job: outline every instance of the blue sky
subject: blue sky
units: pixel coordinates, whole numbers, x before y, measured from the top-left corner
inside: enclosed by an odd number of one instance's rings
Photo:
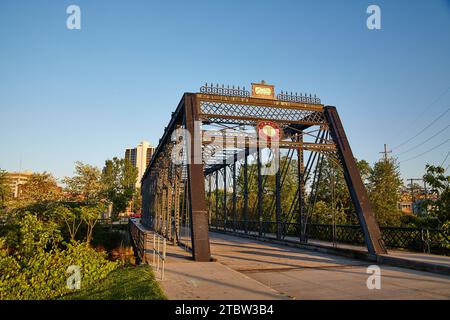
[[[264,79],[280,90],[317,93],[325,104],[335,105],[339,111],[355,155],[372,163],[378,159],[385,143],[392,148],[411,138],[450,107],[450,1],[377,1],[127,1],[41,0],[19,1],[1,0],[0,9],[0,168],[13,171],[23,169],[52,172],[58,177],[72,174],[74,162],[78,160],[99,166],[103,165],[105,159],[123,155],[124,149],[144,139],[156,144],[183,92],[196,92],[205,81],[245,86]],[[400,164],[404,178],[421,177],[426,163],[440,164],[450,150],[449,127],[423,145],[408,151],[450,124],[450,111],[431,126],[409,142],[393,150],[400,160],[412,158],[446,141],[443,145],[415,159]],[[381,7],[382,30],[368,30],[366,26],[367,8],[372,3]],[[67,30],[66,25],[66,9],[72,3],[81,7],[81,30]]]

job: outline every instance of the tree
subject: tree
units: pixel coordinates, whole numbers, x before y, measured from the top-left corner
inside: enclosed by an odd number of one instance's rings
[[[321,178],[319,182],[317,194],[317,201],[322,202],[319,206],[315,206],[313,210],[313,215],[316,222],[323,223],[330,223],[332,220],[333,204],[334,202],[334,213],[336,223],[358,224],[358,222],[348,188],[347,184],[345,180],[343,171],[341,165],[325,156],[322,166]],[[364,160],[355,160],[363,181],[367,186],[372,170],[368,162]],[[324,214],[326,207],[329,213]],[[319,216],[323,215],[324,217]]]
[[[43,173],[36,173],[32,174],[25,184],[21,186],[21,191],[19,195],[19,200],[25,201],[25,204],[41,203],[51,201],[57,201],[61,199],[62,194],[62,190],[57,184],[56,179],[49,173],[45,172]]]
[[[67,228],[69,235],[71,241],[75,241],[76,235],[83,221],[79,208],[69,208],[65,206],[60,206],[55,210],[57,210],[60,220],[62,220]]]
[[[443,167],[431,165],[426,165],[426,174],[422,177],[426,183],[430,188],[431,193],[436,197],[435,199],[431,198],[424,200],[421,204],[423,209],[429,214],[434,217],[438,219],[439,223],[439,227],[450,221],[450,176],[445,174],[445,170]]]
[[[101,179],[103,187],[103,192],[106,199],[113,204],[113,214],[116,215],[125,210],[137,191],[135,189],[135,185],[138,173],[137,170],[128,159],[120,159],[115,157],[111,160],[107,160],[101,174]]]
[[[142,205],[142,200],[141,189],[139,188],[137,188],[134,193],[132,201],[133,203],[133,211],[137,213],[141,213]]]
[[[376,220],[380,225],[389,226],[395,226],[400,225],[401,217],[401,212],[398,208],[398,204],[400,197],[399,189],[402,184],[398,165],[394,159],[383,159],[377,162],[376,162],[369,178],[369,197],[375,213]]]
[[[75,177],[66,177],[62,180],[66,186],[66,191],[70,193],[72,197],[77,197],[87,203],[92,204],[97,203],[101,200],[102,186],[101,178],[101,174],[100,170],[96,167],[80,162],[76,162],[75,167]]]
[[[6,204],[11,197],[11,195],[12,191],[8,182],[7,176],[7,172],[1,169],[0,170],[0,210],[3,210],[6,206]]]
[[[77,208],[78,211],[81,218],[85,223],[87,228],[86,231],[86,244],[89,245],[92,239],[93,233],[94,228],[100,217],[102,213],[105,209],[105,205],[99,204],[101,205],[91,206],[84,206]]]

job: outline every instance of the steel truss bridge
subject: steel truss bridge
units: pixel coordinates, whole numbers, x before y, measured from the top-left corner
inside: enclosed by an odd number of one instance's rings
[[[225,230],[239,234],[270,235],[279,240],[293,237],[303,243],[307,243],[313,208],[315,204],[324,161],[336,164],[343,172],[368,253],[374,255],[387,253],[384,242],[337,110],[334,106],[326,106],[315,96],[282,92],[275,96],[274,87],[263,83],[253,84],[251,93],[244,88],[208,85],[202,86],[199,93],[184,93],[167,126],[142,179],[142,225],[153,229],[174,242],[191,248],[193,257],[197,261],[209,261],[211,257],[209,238],[209,228]],[[271,175],[265,174],[269,167],[278,161],[278,170]],[[270,136],[275,130],[276,138]],[[265,138],[260,132],[269,134]]]

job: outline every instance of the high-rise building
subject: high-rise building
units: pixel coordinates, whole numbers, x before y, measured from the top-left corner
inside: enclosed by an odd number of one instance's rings
[[[140,187],[141,179],[150,161],[155,149],[150,143],[146,141],[142,141],[142,142],[138,144],[135,148],[127,148],[125,152],[125,159],[128,159],[138,170],[138,176],[135,187]]]

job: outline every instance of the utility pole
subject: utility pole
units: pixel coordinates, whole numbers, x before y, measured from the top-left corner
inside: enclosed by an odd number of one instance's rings
[[[378,153],[384,154],[384,161],[387,162],[388,157],[388,153],[392,153],[392,150],[387,150],[387,146],[388,145],[384,144],[384,151]]]

